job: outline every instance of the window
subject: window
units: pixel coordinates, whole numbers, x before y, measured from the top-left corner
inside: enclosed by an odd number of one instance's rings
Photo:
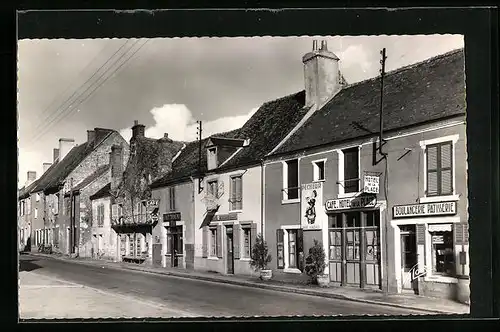
[[[123,204],[118,204],[118,217],[119,217],[123,216]]]
[[[217,229],[215,228],[211,228],[210,231],[210,250],[209,252],[211,257],[216,257],[217,255],[217,250],[216,252],[217,244]]]
[[[344,162],[344,176],[343,181],[344,193],[354,193],[359,191],[359,150],[358,146],[353,148],[343,150]]]
[[[128,255],[130,256],[134,256],[134,241],[135,239],[134,234],[129,234],[128,237],[129,246],[129,250]]]
[[[99,204],[97,208],[97,226],[99,227],[103,227],[104,223],[104,204]]]
[[[427,163],[427,190],[426,192],[427,196],[435,196],[452,195],[453,193],[452,152],[453,146],[451,141],[429,145],[426,147]]]
[[[440,227],[437,229],[431,228],[431,226],[438,226],[436,225],[429,225],[429,231],[431,236],[432,254],[432,270],[433,274],[437,274],[451,276],[455,275],[455,268],[453,244],[453,233],[451,229],[451,225],[438,225],[445,227]]]
[[[290,200],[299,198],[299,185],[298,162],[298,158],[293,160],[289,160],[284,163],[284,173],[283,171],[284,177],[284,200]]]
[[[242,257],[245,258],[250,258],[251,256],[251,229],[249,228],[242,228],[243,234],[243,246]]]
[[[210,147],[212,148],[208,148],[207,155],[207,165],[209,171],[218,167],[217,162],[217,147]]]
[[[208,193],[212,195],[216,198],[218,198],[218,181],[216,180],[211,180],[207,182],[207,187]]]
[[[35,208],[34,215],[35,220],[37,217],[38,219],[38,208]]]
[[[295,229],[290,229],[292,230],[288,230],[288,253],[289,257],[288,264],[288,268],[297,268],[297,232],[299,232]]]
[[[183,255],[183,245],[182,226],[178,226],[174,227],[170,227],[166,229],[168,230],[167,237],[167,243],[166,254],[171,256],[172,252],[172,246],[174,246],[174,250],[175,250],[177,255]]]
[[[141,256],[142,252],[142,244],[143,234],[139,233],[137,233],[136,236],[136,256]]]
[[[55,197],[54,198],[53,203],[54,201],[53,212],[54,214],[58,214],[59,212],[59,195],[57,194],[53,196]]]
[[[35,196],[36,197],[36,201],[37,203],[40,199],[40,194],[38,193],[37,192]]]
[[[242,210],[242,176],[240,175],[238,176],[232,176],[231,179],[230,187],[231,193],[230,200],[230,210],[233,211],[238,210]]]
[[[325,180],[325,160],[320,160],[318,161],[314,161],[313,164],[313,181],[321,181]]]
[[[169,187],[169,201],[170,211],[174,211],[176,210],[175,201],[175,187]]]

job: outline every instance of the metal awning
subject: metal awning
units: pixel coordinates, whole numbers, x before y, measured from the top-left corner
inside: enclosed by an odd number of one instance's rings
[[[217,205],[216,208],[208,210],[207,211],[204,218],[202,223],[201,224],[200,229],[206,226],[208,226],[213,219],[214,216],[217,211],[218,211],[219,205]]]
[[[452,230],[452,224],[429,224],[428,227],[428,231],[431,232],[451,232]]]

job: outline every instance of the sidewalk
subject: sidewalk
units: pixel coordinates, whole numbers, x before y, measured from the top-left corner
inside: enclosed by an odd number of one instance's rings
[[[231,276],[205,272],[195,271],[191,271],[135,265],[130,263],[112,262],[78,258],[69,259],[68,257],[36,253],[31,255],[36,255],[71,261],[76,263],[94,265],[100,265],[109,268],[132,270],[156,274],[160,274],[193,279],[267,289],[278,291],[332,298],[379,305],[383,305],[400,308],[415,309],[433,314],[470,314],[470,307],[451,300],[426,297],[408,294],[396,294],[386,295],[377,291],[370,291],[352,288],[336,287],[326,288],[322,288],[312,285],[304,285],[290,284],[273,280],[263,281],[255,277],[231,275]]]

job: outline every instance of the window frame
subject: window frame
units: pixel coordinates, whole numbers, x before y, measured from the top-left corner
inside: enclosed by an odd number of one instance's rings
[[[336,150],[338,158],[338,183],[337,181],[338,189],[338,198],[345,198],[354,196],[361,189],[360,183],[361,169],[361,155],[362,145],[357,144],[352,146],[347,146],[341,149]],[[358,155],[357,153],[358,159],[358,191],[354,192],[345,192],[345,156],[344,151],[348,150],[358,148]],[[355,180],[354,178],[349,180]]]
[[[282,204],[293,203],[300,203],[300,164],[301,158],[295,158],[293,159],[289,159],[282,162],[282,172],[283,176],[282,191]],[[297,161],[297,188],[288,188],[288,181],[289,183],[288,174],[288,167],[290,161]],[[288,189],[297,189],[297,198],[289,198]]]
[[[326,181],[326,166],[327,158],[323,158],[325,159],[322,159],[311,161],[313,169],[313,181],[316,182]],[[323,178],[320,178],[320,174],[319,169],[320,171],[319,164],[323,164]]]
[[[210,170],[216,169],[218,166],[218,157],[217,159],[218,150],[217,146],[211,146],[207,148],[207,169]],[[213,154],[212,152],[213,150]]]
[[[209,227],[209,243],[208,258],[217,258],[217,235],[218,237],[217,227]]]
[[[234,174],[230,176],[230,182],[229,203],[229,211],[232,212],[241,212],[243,209],[243,174]],[[236,182],[239,177],[240,181],[240,187],[241,191],[239,195],[240,195],[240,202],[235,201],[236,199],[233,195],[233,189],[236,184]],[[239,193],[236,193],[236,198],[238,194]],[[237,205],[239,202],[239,206]]]
[[[290,273],[301,274],[303,273],[298,267],[294,268],[289,266],[289,240],[288,242],[289,236],[289,231],[292,230],[298,233],[299,229],[301,229],[301,225],[284,225],[280,227],[283,231],[283,242],[284,266],[282,271],[286,273]],[[299,259],[298,254],[298,252],[296,252],[296,257],[297,261]]]
[[[242,240],[241,244],[241,248],[240,259],[247,259],[247,260],[251,259],[252,247],[252,238],[251,225],[241,225]],[[246,239],[245,232],[247,232],[248,230],[248,251],[246,250],[245,239]]]
[[[434,276],[456,278],[456,263],[454,239],[454,227],[452,226],[450,231],[430,231],[427,229],[430,239],[429,248],[431,275]],[[451,249],[451,253],[448,253],[448,256],[451,257],[451,261],[446,261],[452,266],[451,273],[447,273],[442,271],[437,272],[436,251],[437,251],[436,246],[432,241],[432,237],[438,233],[449,233],[449,238],[451,241],[447,243],[446,242],[443,234],[443,245],[447,247],[444,249]]]
[[[419,142],[423,155],[422,166],[423,171],[424,191],[424,195],[419,198],[419,203],[429,203],[433,202],[459,200],[459,196],[456,192],[456,144],[460,137],[458,133],[453,135],[445,136],[438,137],[433,139],[423,140]],[[428,186],[427,179],[428,176],[427,171],[427,147],[431,145],[448,142],[446,141],[451,141],[452,143],[451,159],[452,169],[452,195],[427,196],[427,187]]]

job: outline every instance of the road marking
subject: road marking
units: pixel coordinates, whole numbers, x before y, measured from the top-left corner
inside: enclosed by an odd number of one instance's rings
[[[178,309],[170,308],[161,303],[151,301],[138,298],[138,297],[111,292],[100,289],[86,285],[84,285],[69,281],[60,279],[55,277],[37,273],[37,274],[52,280],[68,284],[74,287],[78,287],[90,289],[102,294],[119,298],[123,300],[129,301],[133,301],[137,303],[150,306],[156,309],[160,308],[167,311],[172,313],[171,316],[174,317],[203,317],[202,315],[198,315],[182,310]]]

